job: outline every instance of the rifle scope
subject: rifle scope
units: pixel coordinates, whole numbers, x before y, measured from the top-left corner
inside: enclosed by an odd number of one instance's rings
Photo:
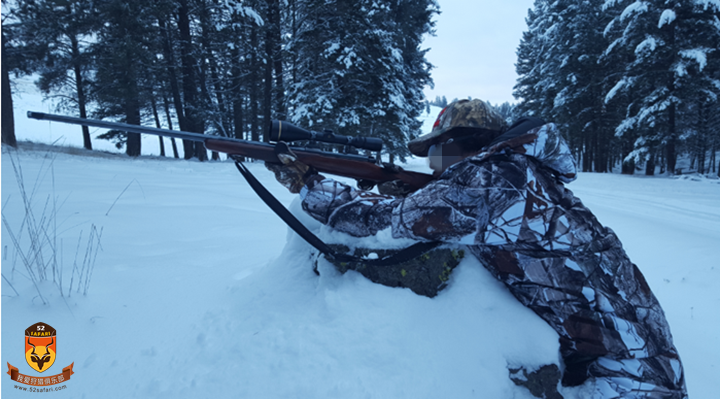
[[[307,140],[353,146],[359,149],[363,149],[373,151],[382,151],[383,141],[377,138],[361,137],[354,137],[338,135],[331,132],[320,133],[303,129],[286,122],[273,119],[270,130],[270,140],[275,141],[287,141],[289,142],[303,140]]]

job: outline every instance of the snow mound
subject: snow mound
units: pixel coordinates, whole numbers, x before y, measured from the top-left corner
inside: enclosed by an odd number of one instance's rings
[[[508,366],[525,366],[531,368],[558,362],[558,335],[533,313],[522,305],[472,257],[464,259],[451,276],[451,284],[434,299],[418,296],[408,289],[390,288],[375,284],[353,271],[342,275],[298,236],[289,231],[286,247],[274,262],[248,278],[238,289],[233,311],[237,316],[230,329],[238,340],[209,357],[222,356],[222,352],[231,349],[242,361],[238,363],[239,395],[251,397],[456,397],[532,397],[526,389],[515,386],[508,377]],[[303,222],[315,228],[301,213],[298,200],[290,207]],[[312,264],[317,259],[319,277],[312,272]],[[270,379],[281,383],[268,386]],[[367,240],[358,246],[375,243]]]

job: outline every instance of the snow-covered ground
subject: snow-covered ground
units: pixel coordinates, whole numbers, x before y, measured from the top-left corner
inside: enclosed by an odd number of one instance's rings
[[[342,276],[323,260],[319,261],[320,276],[313,274],[310,248],[258,200],[229,162],[180,161],[145,157],[133,160],[120,156],[81,156],[41,150],[3,151],[2,158],[2,235],[2,315],[2,360],[30,374],[23,352],[24,329],[42,320],[58,330],[58,355],[50,375],[73,363],[75,373],[56,397],[159,397],[188,398],[224,396],[256,398],[530,398],[529,393],[508,381],[507,365],[538,365],[558,361],[557,334],[507,293],[477,262],[467,258],[452,274],[450,285],[433,300],[405,290],[375,285],[353,271]],[[594,174],[583,174],[569,186],[598,216],[618,233],[633,261],[639,265],[665,309],[684,363],[691,398],[713,398],[720,389],[720,264],[716,253],[720,239],[720,184],[716,181]],[[49,224],[48,235],[57,237],[57,251],[62,263],[64,297],[50,281],[38,285],[47,304],[43,304],[9,238],[8,227],[19,236],[25,211],[12,164],[22,168],[23,179],[36,218],[54,216],[58,225]],[[103,231],[87,294],[68,293],[75,263],[81,268],[92,224]],[[251,164],[249,169],[312,228],[320,227],[299,212],[295,197],[279,186],[261,164]],[[2,380],[2,397],[25,397],[30,392],[19,392],[7,374]],[[424,165],[416,160],[409,167],[420,170]]]
[[[311,249],[288,229],[252,192],[229,162],[198,162],[146,157],[135,159],[74,149],[72,155],[41,147],[2,154],[2,260],[2,360],[31,375],[23,354],[24,329],[42,320],[58,330],[58,357],[48,374],[56,374],[73,362],[75,373],[56,397],[158,397],[189,398],[222,396],[276,398],[529,398],[528,392],[509,382],[507,366],[558,363],[557,335],[517,301],[475,261],[467,258],[453,273],[449,286],[433,299],[371,283],[355,272],[340,275],[324,260],[317,261],[321,275],[313,274]],[[582,173],[569,187],[619,235],[633,261],[639,265],[665,309],[686,369],[691,398],[712,398],[720,389],[720,311],[720,263],[716,254],[720,235],[720,185],[717,180],[689,177],[676,179]],[[9,234],[22,235],[22,249],[28,251],[26,211],[13,166],[20,167],[36,224],[46,225],[47,236],[53,239],[62,276],[62,295],[48,268],[48,280],[34,287]],[[28,93],[16,98],[17,139],[81,146],[80,127],[28,120],[25,110],[53,111],[26,87]],[[329,233],[299,211],[295,197],[279,186],[261,164],[250,164],[251,171],[310,227]],[[96,262],[84,260],[93,226],[101,233]],[[3,397],[24,397],[7,374],[1,381]],[[159,154],[156,136],[143,137],[143,154]],[[440,108],[432,107],[422,130],[429,131]],[[75,291],[92,269],[86,296]],[[407,168],[427,172],[423,160],[411,160]],[[110,143],[94,140],[94,147],[117,153]],[[46,245],[45,262],[52,250]]]

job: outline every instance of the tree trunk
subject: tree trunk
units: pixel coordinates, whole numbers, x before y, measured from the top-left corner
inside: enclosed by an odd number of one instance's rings
[[[621,137],[621,174],[627,174],[632,175],[635,171],[635,162],[631,160],[626,162],[625,160],[632,150],[633,146],[633,140],[629,137]]]
[[[161,129],[162,128],[158,113],[154,95],[153,93],[153,97],[151,99],[151,105],[154,118],[156,123],[156,128]],[[165,153],[164,140],[163,136],[158,136],[160,148],[160,156],[165,156]]]
[[[716,170],[716,142],[714,139],[713,142],[711,149],[711,156],[710,160],[711,164],[711,171],[713,174]]]
[[[136,61],[130,52],[125,50],[125,64],[120,68],[124,68],[124,74],[125,78],[123,83],[127,85],[127,93],[124,99],[125,103],[124,105],[126,117],[126,123],[136,125],[141,125],[140,107],[138,79],[136,73]],[[127,132],[126,155],[134,157],[141,155],[141,135],[138,133],[133,133]]]
[[[169,101],[165,93],[163,93],[163,98],[164,108],[166,115],[166,116],[168,123],[168,128],[169,130],[173,130],[172,121],[170,112]],[[179,158],[179,156],[176,142],[174,137],[170,137],[174,156],[174,158]]]
[[[136,94],[136,89],[135,91],[135,97],[127,99],[127,102],[125,106],[126,118],[126,123],[136,125],[140,125],[140,111]],[[139,156],[141,153],[141,135],[138,133],[127,133],[126,154],[133,157]]]
[[[283,67],[283,59],[281,46],[282,40],[282,34],[280,26],[280,5],[278,0],[270,0],[270,13],[272,20],[272,26],[270,34],[273,44],[273,62],[275,77],[275,104],[274,108],[275,114],[278,119],[285,120],[286,118],[284,94]]]
[[[0,65],[2,76],[2,97],[1,101],[2,105],[1,116],[1,139],[2,143],[7,144],[13,147],[17,147],[17,143],[14,128],[14,123],[13,106],[11,88],[9,76],[9,69],[6,62],[2,62]],[[7,60],[5,47],[6,45],[6,40],[3,32],[2,37],[2,51],[1,55],[3,60]]]
[[[176,63],[172,46],[170,39],[170,34],[163,19],[158,18],[159,26],[164,33],[163,48],[167,62],[170,84],[171,93],[173,98],[173,104],[178,118],[179,128],[182,131],[189,131],[185,120],[184,109],[181,97],[176,70]],[[165,107],[170,130],[172,130],[172,124],[168,104],[168,99],[164,96]],[[179,158],[177,147],[174,137],[172,139],[173,148],[175,157]],[[187,153],[185,143],[185,139],[183,142],[184,152]]]
[[[265,27],[265,48],[264,81],[263,116],[263,127],[262,129],[264,142],[269,142],[269,133],[271,126],[272,104],[272,75],[274,59],[273,50],[273,35],[272,20],[273,14],[271,8],[272,0],[268,1],[268,10],[267,14],[269,19]]]
[[[188,132],[203,133],[198,129],[197,118],[196,81],[194,69],[195,64],[195,60],[193,56],[192,40],[190,30],[189,13],[188,0],[179,0],[178,17],[178,28],[179,28],[182,53],[181,59],[183,75],[183,84],[184,114]],[[207,156],[201,144],[197,147],[202,147],[202,151],[195,151],[195,142],[183,139],[184,155],[185,160],[197,155],[200,160],[206,160]],[[203,152],[205,155],[203,159]]]
[[[655,174],[655,155],[654,151],[651,151],[649,155],[647,160],[646,165],[645,175],[651,176]]]
[[[258,63],[256,51],[252,51],[250,55],[250,77],[249,81],[250,89],[250,100],[251,136],[251,141],[258,141],[260,140],[258,128],[259,128],[258,121],[258,89],[257,85],[258,75]],[[250,35],[251,49],[257,49],[258,45],[257,28],[256,24],[252,24],[250,28],[251,32]]]
[[[243,92],[242,88],[243,82],[242,70],[240,62],[240,46],[245,42],[243,37],[244,29],[234,29],[235,40],[230,51],[230,79],[228,105],[231,109],[232,125],[232,135],[234,138],[243,139],[243,135],[242,100]],[[237,14],[233,14],[232,21],[235,26],[239,26],[241,22]]]
[[[676,105],[672,103],[669,108],[669,135],[667,141],[666,147],[667,153],[667,170],[671,175],[675,174],[675,170],[677,158],[676,149]]]
[[[70,35],[73,58],[73,67],[74,71],[77,95],[78,95],[78,104],[80,117],[84,119],[87,118],[86,109],[86,96],[84,92],[84,81],[82,76],[81,67],[79,45],[77,39],[74,35]],[[83,144],[85,149],[92,150],[91,139],[88,126],[82,126]]]
[[[665,156],[661,150],[658,154],[660,166],[660,173],[661,175],[665,173],[666,169],[666,163]]]

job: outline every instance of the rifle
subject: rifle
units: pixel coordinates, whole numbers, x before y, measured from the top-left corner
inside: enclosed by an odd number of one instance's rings
[[[241,162],[243,156],[272,163],[281,163],[275,150],[276,145],[230,138],[111,122],[27,111],[28,118],[140,133],[171,137],[203,143],[206,149],[225,153],[234,160],[238,170],[257,194],[286,224],[320,252],[340,262],[361,262],[368,265],[382,266],[399,264],[414,258],[438,246],[440,241],[420,242],[380,259],[366,259],[337,252],[317,237],[292,215],[250,172]],[[399,181],[403,183],[402,191],[411,192],[421,188],[435,178],[431,175],[403,170],[398,167],[380,162],[380,158],[350,154],[342,154],[301,147],[289,147],[300,161],[322,173],[332,174],[357,179],[360,188],[367,189],[379,183]],[[383,142],[376,138],[361,138],[336,135],[328,131],[321,133],[305,130],[283,121],[273,121],[269,132],[271,141],[310,141],[348,145],[371,151],[381,151]]]
[[[367,189],[377,184],[398,180],[402,182],[408,191],[416,191],[434,179],[432,175],[404,170],[400,167],[380,162],[380,157],[336,153],[312,148],[291,146],[290,149],[296,154],[299,161],[314,168],[319,172],[357,179],[361,188]],[[260,160],[271,163],[280,163],[275,151],[275,144],[243,140],[220,136],[215,136],[106,121],[28,111],[27,116],[32,119],[53,121],[71,124],[111,129],[135,133],[149,134],[199,142],[202,142],[207,150],[225,153],[233,159],[237,160],[243,157]],[[383,142],[376,138],[340,136],[328,131],[320,133],[303,129],[286,122],[274,120],[271,125],[269,133],[270,140],[277,142],[282,140],[290,142],[305,141],[347,145],[370,151],[381,151]]]

